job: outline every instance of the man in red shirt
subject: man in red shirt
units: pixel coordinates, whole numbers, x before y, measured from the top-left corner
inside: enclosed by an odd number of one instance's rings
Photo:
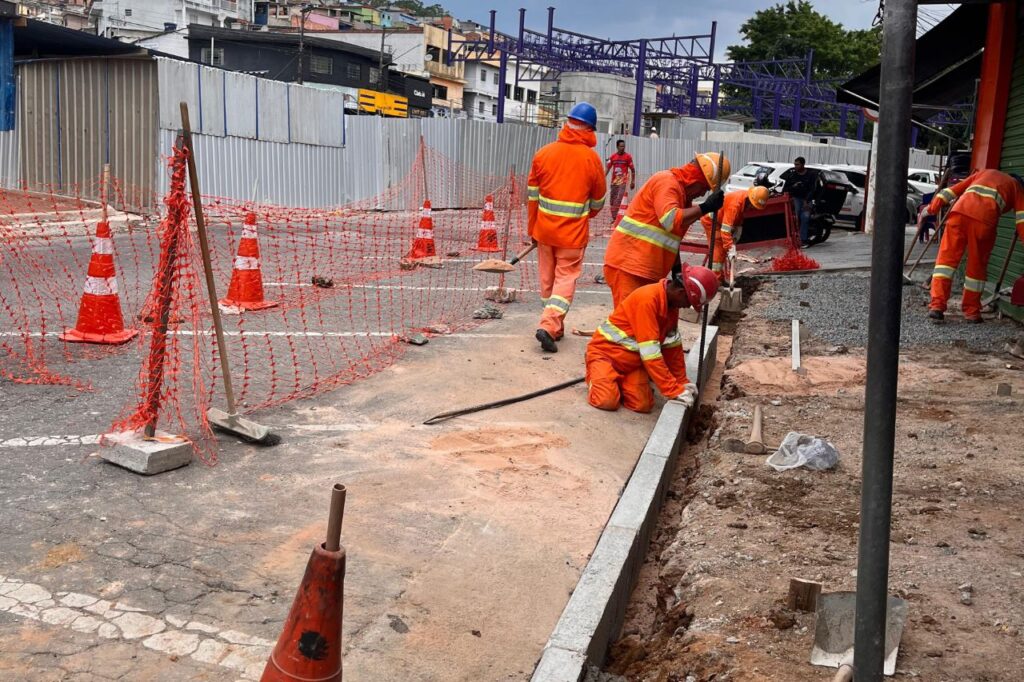
[[[630,191],[635,189],[635,177],[636,173],[632,156],[625,152],[625,141],[621,139],[616,142],[616,153],[610,156],[606,165],[606,174],[611,171],[611,179],[609,197],[609,207],[612,220],[616,218],[625,190],[628,179]]]

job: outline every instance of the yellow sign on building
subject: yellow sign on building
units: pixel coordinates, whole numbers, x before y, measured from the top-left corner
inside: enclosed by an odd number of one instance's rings
[[[408,99],[402,96],[365,89],[359,89],[358,96],[359,111],[369,113],[377,113],[393,117],[408,117]]]

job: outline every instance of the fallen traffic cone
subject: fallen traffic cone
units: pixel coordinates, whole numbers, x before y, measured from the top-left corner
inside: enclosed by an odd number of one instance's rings
[[[277,306],[278,302],[265,300],[259,259],[260,255],[256,227],[256,215],[250,212],[245,216],[242,235],[234,263],[231,279],[226,297],[219,301],[222,306],[251,311],[261,310]]]
[[[113,243],[109,222],[98,222],[76,325],[59,336],[61,340],[68,342],[82,342],[112,345],[125,343],[138,335],[138,330],[125,328],[118,291],[113,251]]]
[[[617,213],[612,225],[613,228],[618,226],[620,222],[625,216],[629,201],[628,191],[624,190],[622,199],[619,205]]]
[[[263,672],[260,682],[295,682],[315,680],[321,682],[342,682],[342,634],[343,592],[346,557],[345,550],[340,545],[341,521],[344,507],[345,489],[344,485],[336,484],[333,489],[327,537],[327,542],[314,548],[301,583],[281,634]]]
[[[433,235],[433,224],[431,212],[431,202],[425,199],[421,212],[418,228],[413,243],[412,248],[405,258],[410,259],[415,259],[428,258],[436,256],[435,245]]]
[[[478,240],[478,245],[474,250],[482,252],[497,252],[501,250],[498,244],[498,239],[495,224],[493,199],[493,195],[486,195],[484,210],[483,208],[481,227]]]

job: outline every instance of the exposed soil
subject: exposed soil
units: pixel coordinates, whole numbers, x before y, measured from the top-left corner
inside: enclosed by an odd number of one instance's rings
[[[803,344],[805,376],[790,371],[790,324],[766,318],[777,297],[770,283],[750,298],[744,319],[738,323],[714,415],[700,419],[714,425],[681,459],[628,610],[621,639],[613,647],[602,680],[697,682],[749,680],[831,680],[834,670],[809,665],[816,616],[788,611],[784,605],[790,577],[822,581],[825,592],[855,590],[865,374],[864,348],[836,347],[811,335]],[[910,609],[897,664],[897,675],[939,682],[989,682],[1020,679],[1018,668],[1024,653],[1024,557],[1024,471],[1024,431],[1020,424],[1024,402],[1024,362],[1003,353],[1001,343],[983,352],[948,346],[907,348],[901,358],[890,567],[890,592],[908,600]],[[842,453],[837,469],[827,472],[796,470],[777,474],[765,464],[766,457],[732,453],[723,446],[729,438],[748,439],[753,406],[764,406],[764,442],[777,445],[789,430],[828,437]],[[995,397],[999,382],[1012,384],[1012,397]]]

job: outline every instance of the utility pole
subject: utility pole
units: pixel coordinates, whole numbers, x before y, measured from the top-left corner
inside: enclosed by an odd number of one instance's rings
[[[386,29],[382,24],[381,29],[381,43],[379,57],[379,79],[380,83],[379,86],[381,92],[387,92],[387,79],[384,68],[384,56]]]
[[[312,4],[305,4],[300,9],[299,43],[298,66],[297,83],[301,85],[303,81],[304,53],[304,26],[306,18],[314,8]]]

